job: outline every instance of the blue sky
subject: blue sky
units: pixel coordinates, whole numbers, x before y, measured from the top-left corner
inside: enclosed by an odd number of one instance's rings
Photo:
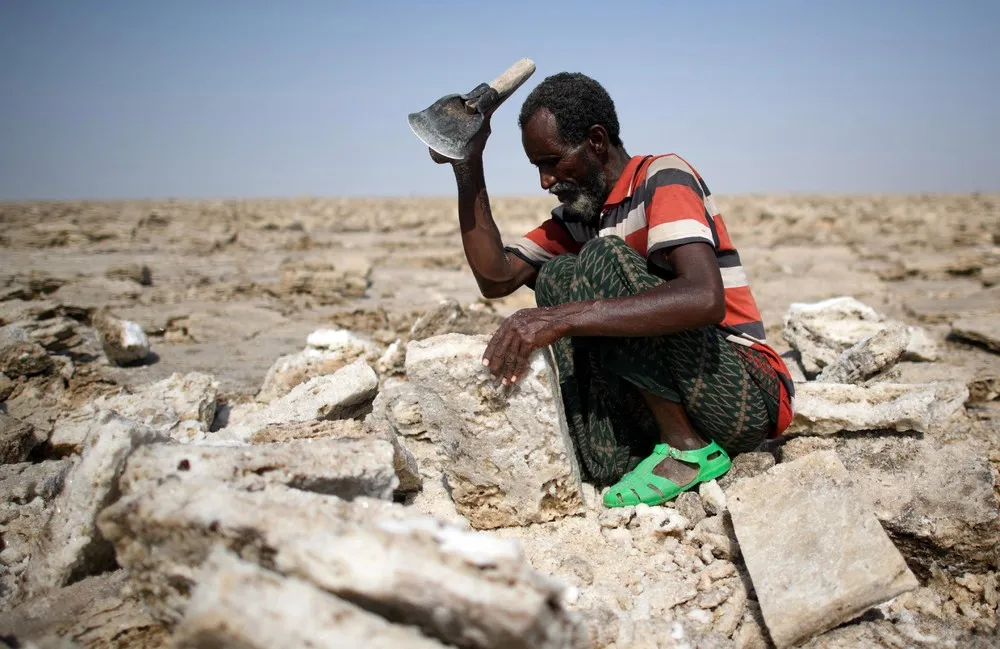
[[[536,62],[537,72],[496,114],[485,158],[491,194],[541,194],[538,177],[524,156],[516,123],[519,103],[543,77],[562,70],[581,71],[603,83],[616,102],[629,154],[678,152],[699,169],[714,192],[945,192],[1000,191],[1000,2],[643,1],[612,2],[339,2],[215,0],[161,2],[8,0],[0,4],[0,200],[82,198],[453,195],[455,181],[448,170],[433,164],[407,125],[405,116],[447,93],[467,91],[526,55]]]

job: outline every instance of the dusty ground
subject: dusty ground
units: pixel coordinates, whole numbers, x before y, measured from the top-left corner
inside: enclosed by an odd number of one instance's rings
[[[0,408],[45,432],[55,417],[103,392],[138,386],[180,372],[202,371],[219,379],[222,402],[251,401],[277,357],[301,350],[309,332],[335,323],[389,344],[443,297],[467,304],[482,300],[463,258],[454,198],[435,199],[315,200],[21,204],[0,204],[0,325],[29,318],[68,318],[85,323],[97,307],[111,307],[117,315],[140,323],[151,337],[153,356],[140,366],[121,368],[98,363],[93,341],[83,341],[66,352],[76,368],[61,387],[40,380],[16,382]],[[730,232],[741,253],[772,344],[782,352],[789,348],[781,336],[782,318],[790,303],[851,295],[892,318],[927,327],[942,348],[936,363],[901,363],[893,370],[904,383],[956,378],[977,385],[994,385],[994,392],[968,405],[972,423],[951,435],[974,435],[1000,461],[1000,402],[995,400],[1000,356],[986,347],[951,337],[951,323],[966,316],[1000,317],[1000,195],[954,196],[730,196],[717,199]],[[553,561],[554,552],[590,520],[508,533],[525,540],[527,556],[543,571],[574,573],[573,566]],[[505,239],[511,240],[545,219],[553,201],[543,198],[494,198],[494,212]],[[653,578],[609,569],[595,581],[619,579],[623,593],[606,593],[606,598],[623,600]],[[534,304],[531,290],[487,304],[501,316]],[[443,495],[431,488],[418,506],[448,517]],[[605,551],[599,543],[574,550],[586,556]],[[434,470],[433,452],[421,458]]]

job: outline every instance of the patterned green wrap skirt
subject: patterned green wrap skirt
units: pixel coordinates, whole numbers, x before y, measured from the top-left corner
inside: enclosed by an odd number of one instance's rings
[[[683,405],[693,426],[705,440],[715,440],[730,456],[755,449],[774,428],[778,409],[779,379],[762,354],[729,340],[719,327],[710,326],[659,337],[564,337],[553,346],[567,422],[584,478],[600,486],[612,484],[649,454],[661,438],[654,419],[638,389]],[[617,236],[599,237],[587,243],[578,255],[562,254],[541,266],[535,288],[537,306],[553,306],[569,302],[637,295],[665,281],[650,271],[646,260]]]

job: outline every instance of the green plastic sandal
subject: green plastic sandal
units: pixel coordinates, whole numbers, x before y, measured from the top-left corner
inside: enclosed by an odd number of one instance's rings
[[[610,508],[636,505],[641,503],[653,506],[671,501],[680,494],[700,484],[724,475],[731,468],[731,461],[727,453],[713,441],[701,449],[684,451],[678,450],[664,443],[655,445],[653,454],[642,461],[604,494],[603,503]],[[652,471],[666,456],[684,462],[699,465],[699,472],[691,482],[682,486],[656,475]]]

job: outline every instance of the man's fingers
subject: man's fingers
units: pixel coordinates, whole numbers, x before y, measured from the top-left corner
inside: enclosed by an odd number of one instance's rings
[[[503,364],[500,375],[504,384],[509,383],[514,375],[519,361],[520,350],[522,344],[519,336],[512,334],[504,351]]]
[[[491,366],[494,353],[495,353],[496,349],[506,334],[506,328],[502,322],[500,327],[495,331],[488,344],[484,352],[482,362],[484,366]]]
[[[503,378],[502,372],[506,357],[509,353],[509,349],[513,335],[509,329],[505,329],[498,343],[491,353],[489,367],[493,376],[498,379]]]
[[[521,381],[528,370],[530,356],[533,351],[528,345],[522,345],[521,349],[519,350],[518,361],[512,373],[512,382],[517,382]]]

